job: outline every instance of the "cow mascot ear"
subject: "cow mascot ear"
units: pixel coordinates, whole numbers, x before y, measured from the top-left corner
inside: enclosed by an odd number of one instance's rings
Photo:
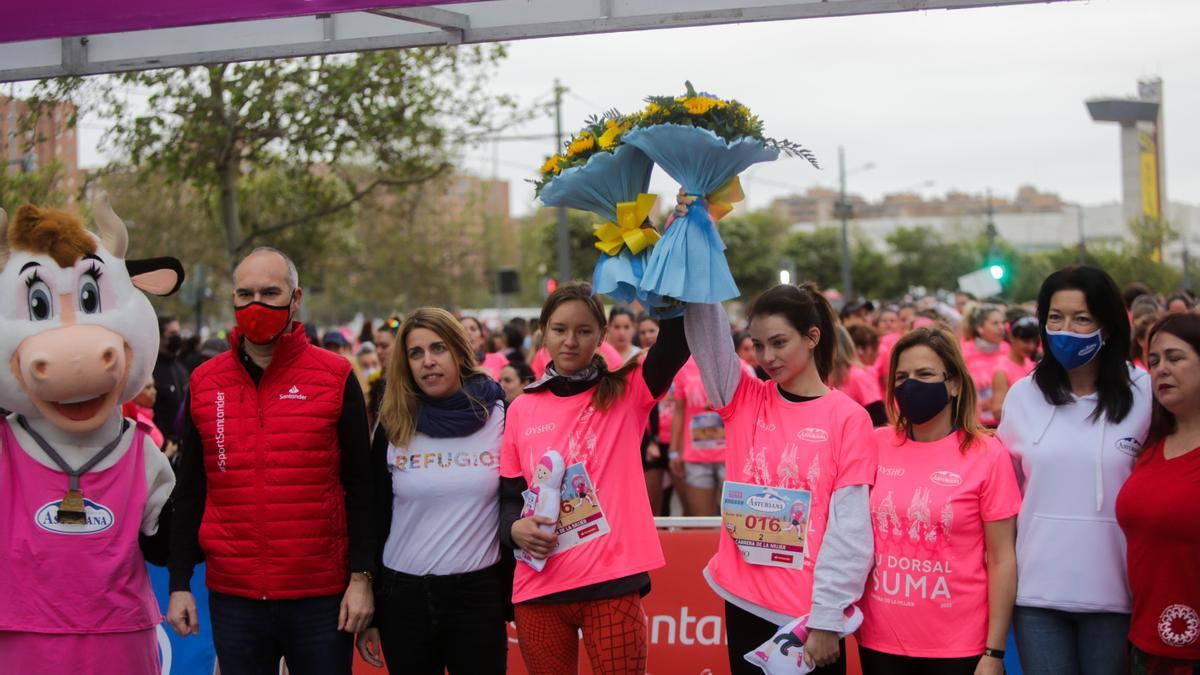
[[[157,257],[142,259],[126,259],[125,264],[133,285],[144,292],[158,296],[169,296],[178,290],[184,279],[183,267],[178,259],[171,257]],[[93,216],[101,235],[101,240],[106,249],[118,258],[125,258],[128,246],[128,233],[125,225],[112,209],[107,193],[100,193],[93,202]]]
[[[178,291],[184,280],[184,271],[179,260],[172,257],[155,257],[143,259],[126,260],[126,267],[132,282],[135,287],[147,293],[158,296],[168,296]]]

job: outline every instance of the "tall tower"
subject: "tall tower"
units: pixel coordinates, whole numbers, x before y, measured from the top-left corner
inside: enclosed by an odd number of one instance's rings
[[[1163,121],[1162,104],[1163,86],[1161,78],[1146,78],[1138,81],[1138,98],[1102,98],[1085,101],[1092,120],[1102,122],[1117,122],[1120,126],[1120,152],[1122,168],[1123,206],[1126,221],[1143,216],[1155,220],[1166,217],[1165,167],[1163,149]]]

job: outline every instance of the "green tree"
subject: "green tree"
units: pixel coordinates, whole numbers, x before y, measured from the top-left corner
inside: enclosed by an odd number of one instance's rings
[[[62,165],[57,161],[28,172],[11,172],[7,170],[0,170],[0,207],[6,210],[10,215],[22,204],[31,203],[41,206],[61,206],[65,203],[67,195],[57,188],[57,184],[62,174]]]
[[[840,229],[833,227],[815,229],[810,232],[795,232],[788,235],[782,248],[785,257],[793,262],[796,268],[797,281],[812,281],[822,288],[836,287],[840,285]]]
[[[114,123],[104,140],[143,175],[155,175],[172,185],[185,184],[207,200],[229,262],[258,244],[281,244],[293,236],[317,252],[326,241],[319,228],[344,228],[352,219],[352,208],[378,189],[417,185],[446,173],[456,148],[498,121],[498,115],[510,109],[507,98],[484,95],[484,86],[505,51],[502,46],[380,50],[352,55],[254,62],[127,73],[104,78],[64,78],[40,83],[34,98],[34,110],[45,110],[62,99],[72,99]],[[130,90],[148,95],[144,107],[126,103]]]
[[[752,297],[778,283],[778,277],[783,256],[780,252],[786,235],[787,222],[770,212],[760,211],[738,216],[729,216],[721,220],[718,227],[726,248],[725,254],[732,274],[744,298]]]

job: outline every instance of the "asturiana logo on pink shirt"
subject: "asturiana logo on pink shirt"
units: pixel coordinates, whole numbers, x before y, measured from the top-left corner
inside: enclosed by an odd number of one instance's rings
[[[797,433],[797,437],[801,440],[812,442],[825,442],[829,440],[829,433],[823,429],[810,427],[802,429]]]
[[[963,480],[958,474],[948,471],[943,470],[934,472],[929,477],[930,481],[939,485],[951,487],[962,484]]]

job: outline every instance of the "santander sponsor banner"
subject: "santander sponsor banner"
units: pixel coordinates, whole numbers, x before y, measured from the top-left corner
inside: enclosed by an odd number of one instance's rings
[[[189,0],[59,0],[52,3],[21,3],[5,10],[5,20],[0,23],[0,43],[40,39],[100,34],[261,19],[268,19],[365,10],[383,7],[389,8],[440,5],[474,0],[312,0],[206,0],[200,3]]]

